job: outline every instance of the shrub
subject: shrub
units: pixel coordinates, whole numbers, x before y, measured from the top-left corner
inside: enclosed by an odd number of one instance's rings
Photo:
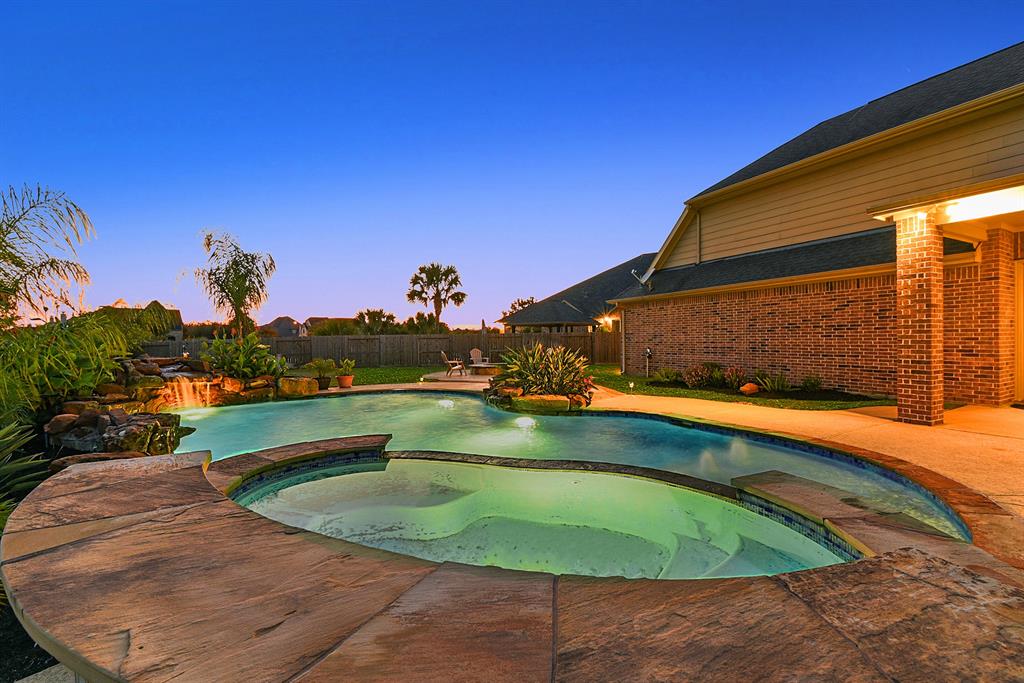
[[[592,379],[588,372],[588,362],[586,357],[576,351],[561,347],[544,348],[540,343],[530,347],[510,350],[501,356],[506,365],[502,373],[496,377],[494,383],[495,387],[516,387],[522,389],[524,394],[547,394],[570,397],[580,397],[588,406],[593,388]]]
[[[327,379],[337,374],[337,367],[334,359],[314,358],[303,366],[303,368],[313,371],[318,379]]]
[[[112,381],[117,364],[113,359],[130,354],[132,342],[143,334],[137,327],[134,319],[113,319],[103,312],[96,312],[29,328],[20,328],[0,332],[0,417],[3,421],[42,422],[51,417],[57,406],[68,399],[91,395],[97,385]]]
[[[356,364],[356,360],[346,358],[339,361],[337,365],[337,376],[344,376],[353,375]]]
[[[690,366],[683,371],[683,380],[688,387],[693,388],[702,388],[708,386],[711,379],[711,370],[704,364]]]
[[[790,390],[789,382],[783,373],[772,374],[766,373],[762,373],[756,378],[756,383],[765,391],[771,393],[783,393]]]
[[[736,390],[746,382],[746,373],[743,368],[736,366],[730,366],[723,371],[723,382],[726,387]]]
[[[806,392],[820,392],[823,386],[823,381],[821,377],[812,374],[805,377],[801,383],[801,389]]]
[[[257,333],[251,333],[239,339],[231,339],[216,337],[210,344],[204,344],[201,358],[210,363],[213,368],[237,379],[247,380],[266,375],[277,377],[281,376],[287,368],[287,363],[283,357],[273,355],[268,346],[261,344]]]
[[[651,381],[665,383],[676,383],[681,381],[681,373],[675,369],[667,368],[663,368],[656,371],[651,378]]]

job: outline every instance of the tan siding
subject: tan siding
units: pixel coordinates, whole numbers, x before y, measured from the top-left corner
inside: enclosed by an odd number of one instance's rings
[[[786,180],[701,207],[702,259],[707,260],[845,234],[882,226],[865,212],[869,207],[905,197],[930,193],[1013,174],[1024,172],[1024,106],[1017,106],[909,141],[884,148]],[[667,268],[697,261],[696,224],[691,225],[665,263]]]
[[[698,246],[698,230],[697,220],[695,219],[681,237],[665,267],[671,267],[696,263],[699,257]]]

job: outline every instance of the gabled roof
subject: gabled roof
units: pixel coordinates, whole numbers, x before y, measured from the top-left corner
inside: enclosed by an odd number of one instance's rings
[[[272,329],[280,336],[289,336],[297,334],[301,326],[299,322],[289,316],[280,316],[265,324],[258,327],[262,330]]]
[[[1024,83],[1024,41],[871,101],[857,108],[822,122],[703,191],[697,197],[758,176],[819,154],[1017,85]]]
[[[660,295],[830,272],[862,267],[896,264],[895,225],[861,232],[684,266],[655,271],[647,281],[651,289],[635,282],[612,298],[617,300]],[[974,251],[971,243],[945,238],[943,251],[948,255]]]
[[[609,299],[627,287],[630,282],[637,282],[630,271],[636,270],[641,276],[654,256],[654,252],[640,255],[546,298],[503,318],[499,322],[516,326],[563,324],[593,324],[594,320],[610,310]]]

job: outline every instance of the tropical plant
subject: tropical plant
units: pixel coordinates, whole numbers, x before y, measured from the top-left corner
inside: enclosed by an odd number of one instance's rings
[[[113,319],[106,309],[34,327],[21,328],[0,332],[0,419],[39,423],[51,417],[59,405],[69,399],[91,395],[97,385],[111,381],[118,366],[114,359],[129,355],[138,340],[146,337],[158,322],[145,309],[134,309],[132,314]]]
[[[94,235],[93,226],[87,214],[63,193],[37,186],[33,188],[27,185],[20,189],[11,186],[0,195],[0,329],[10,328],[21,314],[34,314],[42,318],[62,305],[75,310],[70,289],[74,286],[83,286],[89,283],[89,274],[77,260],[76,245]]]
[[[806,392],[813,393],[820,392],[823,386],[823,381],[821,377],[813,374],[804,377],[801,383],[801,389]]]
[[[314,336],[352,335],[360,333],[355,323],[346,319],[329,319],[313,326],[308,332],[309,335]]]
[[[327,379],[338,374],[336,364],[333,359],[326,358],[315,358],[302,366],[306,369],[313,371],[318,380]]]
[[[674,369],[668,368],[661,368],[654,373],[651,378],[652,382],[669,383],[676,383],[681,381],[682,376],[680,372]]]
[[[338,362],[336,375],[341,376],[348,376],[353,375],[356,364],[355,360],[347,358],[343,358]]]
[[[418,302],[428,307],[433,307],[438,333],[440,329],[442,311],[449,304],[460,306],[465,302],[467,294],[457,289],[462,286],[461,278],[455,266],[433,262],[426,265],[421,265],[417,271],[410,279],[410,285],[407,294],[407,301],[414,303]]]
[[[257,309],[268,299],[267,282],[276,270],[276,264],[270,254],[244,251],[231,234],[206,231],[203,235],[203,244],[207,259],[206,267],[195,268],[194,273],[196,280],[204,289],[216,309],[228,315],[236,337],[241,338],[255,329],[255,324],[248,313]]]
[[[593,382],[588,370],[588,359],[578,352],[561,346],[546,348],[539,343],[534,346],[508,350],[502,357],[505,365],[502,373],[495,377],[494,387],[515,387],[522,390],[524,394],[547,394],[577,398],[589,405],[593,388]]]
[[[288,367],[285,358],[270,353],[270,347],[261,343],[259,336],[253,332],[242,338],[234,339],[216,337],[209,343],[203,343],[201,358],[209,363],[215,369],[231,377],[243,380],[247,380],[262,376],[280,377]]]
[[[39,454],[27,454],[22,452],[24,446],[28,444],[33,437],[33,429],[14,423],[0,427],[0,530],[2,530],[10,511],[19,500],[47,476],[47,462],[41,459]]]
[[[703,388],[709,386],[713,372],[704,364],[698,364],[687,367],[683,372],[682,378],[684,383],[690,388]]]
[[[537,302],[534,296],[524,298],[518,298],[512,301],[508,309],[502,311],[502,318],[507,317]]]
[[[416,312],[415,316],[407,318],[402,326],[405,333],[412,334],[425,334],[439,332],[446,332],[450,331],[449,326],[443,322],[439,323],[433,313]]]
[[[382,309],[365,309],[358,312],[355,317],[356,325],[360,334],[371,335],[377,335],[386,334],[394,330],[398,324],[395,314],[387,312]]]
[[[760,372],[756,378],[756,382],[763,391],[770,393],[783,393],[789,391],[791,387],[787,379],[783,373],[772,373]]]
[[[746,373],[743,368],[736,366],[730,366],[723,371],[723,376],[724,386],[736,390],[746,382]]]

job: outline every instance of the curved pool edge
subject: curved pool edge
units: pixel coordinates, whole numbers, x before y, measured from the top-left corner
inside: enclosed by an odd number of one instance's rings
[[[294,456],[295,446],[266,449],[248,455],[268,460],[268,465],[248,459],[243,466],[219,468],[219,463],[229,462],[232,458],[207,463],[206,476],[222,493],[245,507],[249,506],[248,498],[297,476],[315,475],[317,469],[334,470],[348,466],[379,464],[383,467],[392,460],[406,460],[472,465],[539,472],[574,472],[639,479],[712,497],[782,525],[824,548],[842,561],[851,561],[877,553],[870,545],[830,525],[824,518],[813,519],[802,511],[801,506],[753,489],[746,490],[684,474],[620,463],[574,460],[542,460],[438,451],[414,450],[384,451],[389,435],[373,435],[358,445],[347,445],[334,440],[307,442],[308,453]],[[379,446],[379,451],[369,450],[370,445]],[[228,481],[223,478],[224,471],[230,472]],[[238,474],[251,464],[256,467]],[[325,476],[336,476],[336,472],[329,471]]]
[[[770,577],[665,581],[564,576],[422,561],[287,527],[236,505],[223,493],[239,475],[272,464],[313,458],[324,452],[362,452],[386,446],[388,435],[305,443],[212,463],[207,452],[74,466],[44,482],[16,509],[0,542],[0,572],[18,618],[52,655],[89,680],[150,680],[170,676],[227,678],[325,680],[344,674],[355,680],[433,672],[502,671],[510,681],[558,668],[563,679],[587,680],[627,664],[605,653],[633,652],[630,669],[695,675],[706,650],[705,641],[652,650],[649,643],[665,636],[657,624],[685,613],[708,615],[715,641],[742,647],[752,636],[789,655],[784,663],[813,676],[823,661],[838,661],[844,676],[863,655],[847,635],[837,638],[820,620],[838,618],[826,603],[838,594],[847,596],[851,617],[869,626],[873,617],[889,625],[895,604],[908,612],[901,625],[913,624],[922,606],[908,581],[934,592],[940,573],[957,599],[947,608],[929,601],[929,629],[940,617],[959,628],[966,618],[961,602],[973,596],[986,624],[1003,625],[1024,598],[1024,574],[969,544],[880,526],[873,530],[872,543],[894,533],[883,553],[860,561]],[[959,653],[969,665],[1006,674],[1014,664],[1009,657],[977,662],[969,630],[962,641],[942,644],[947,657]],[[902,647],[891,647],[892,661],[915,656]],[[736,657],[734,676],[749,670],[750,660]],[[886,609],[857,610],[859,599]],[[781,665],[767,656],[764,672]],[[862,519],[852,533],[868,529]],[[820,614],[808,608],[822,602]]]
[[[1001,539],[1020,521],[1012,514],[984,495],[957,481],[931,470],[890,455],[826,439],[775,430],[760,429],[697,417],[676,414],[603,408],[591,405],[583,410],[564,413],[571,417],[605,416],[650,419],[683,427],[729,435],[741,436],[760,443],[785,447],[869,469],[874,473],[911,488],[930,500],[946,513],[951,521],[970,543],[978,541],[1001,559],[1017,566],[1024,566],[1024,552],[1012,546],[1001,547]],[[481,388],[449,387],[438,381],[400,385],[366,385],[344,390],[330,389],[298,400],[324,399],[375,394],[423,392],[433,395],[451,394],[473,397],[506,412],[515,412],[486,401]]]

